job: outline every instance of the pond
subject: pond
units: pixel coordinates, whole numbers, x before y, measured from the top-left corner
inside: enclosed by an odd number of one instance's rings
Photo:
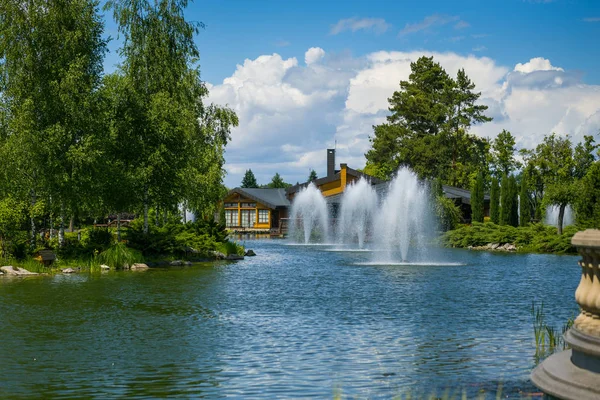
[[[574,256],[504,254],[442,249],[430,252],[433,262],[416,265],[388,265],[374,262],[370,252],[331,251],[329,246],[292,246],[281,240],[248,240],[243,243],[259,255],[236,263],[209,264],[183,268],[155,269],[145,272],[119,272],[100,275],[61,275],[20,279],[0,278],[0,398],[62,398],[157,397],[330,398],[337,394],[354,398],[388,398],[409,392],[430,394],[465,390],[469,394],[488,393],[491,399],[501,384],[505,397],[518,398],[521,393],[537,392],[528,379],[536,361],[531,312],[532,301],[545,303],[548,323],[558,328],[578,311],[573,296],[581,275]]]

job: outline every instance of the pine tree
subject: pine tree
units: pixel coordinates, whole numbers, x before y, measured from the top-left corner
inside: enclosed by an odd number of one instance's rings
[[[255,176],[251,170],[252,169],[248,169],[245,173],[241,185],[242,188],[257,188],[259,187]]]
[[[520,218],[520,226],[526,226],[530,223],[531,217],[530,202],[530,198],[528,184],[526,174],[523,174],[522,177],[520,194],[519,198]]]
[[[479,172],[474,183],[472,187],[471,194],[471,199],[472,221],[482,223],[484,220],[484,190],[483,173]]]
[[[500,193],[499,183],[497,178],[493,178],[492,180],[490,198],[490,216],[491,222],[496,223],[494,224],[499,224],[500,218]]]
[[[273,177],[270,183],[266,185],[269,188],[285,188],[291,186],[291,185],[284,182],[279,173],[276,173]]]
[[[308,182],[312,182],[316,180],[317,179],[317,175],[315,170],[313,169],[311,169],[308,179]]]

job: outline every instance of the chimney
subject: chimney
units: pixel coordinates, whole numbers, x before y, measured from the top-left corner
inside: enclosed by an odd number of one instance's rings
[[[327,149],[327,177],[331,177],[331,176],[335,175],[335,149]]]

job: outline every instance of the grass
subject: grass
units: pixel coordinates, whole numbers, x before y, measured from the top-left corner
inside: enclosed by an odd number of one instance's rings
[[[543,358],[553,353],[558,350],[565,350],[568,346],[564,338],[564,334],[572,327],[574,319],[570,317],[562,327],[559,335],[559,331],[554,327],[547,324],[545,320],[544,306],[543,302],[538,306],[532,301],[531,313],[533,320],[533,326],[536,351],[535,356],[538,362]]]
[[[132,264],[145,261],[140,252],[129,248],[123,242],[117,242],[110,246],[109,248],[98,255],[97,259],[101,264],[105,264],[114,269],[128,268]]]
[[[245,250],[243,246],[235,242],[231,241],[227,241],[223,242],[217,243],[216,248],[217,246],[217,251],[222,253],[226,255],[241,255],[241,256],[245,254]]]

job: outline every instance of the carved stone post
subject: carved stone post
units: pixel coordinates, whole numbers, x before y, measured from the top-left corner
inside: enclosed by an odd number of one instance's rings
[[[577,247],[582,258],[579,264],[582,270],[581,281],[575,293],[575,298],[581,309],[581,313],[576,319],[573,326],[565,335],[565,341],[570,345],[571,349],[552,355],[534,369],[531,376],[532,382],[548,395],[567,400],[595,400],[600,399],[600,251],[600,230],[594,230],[590,229],[573,235],[572,243]]]

